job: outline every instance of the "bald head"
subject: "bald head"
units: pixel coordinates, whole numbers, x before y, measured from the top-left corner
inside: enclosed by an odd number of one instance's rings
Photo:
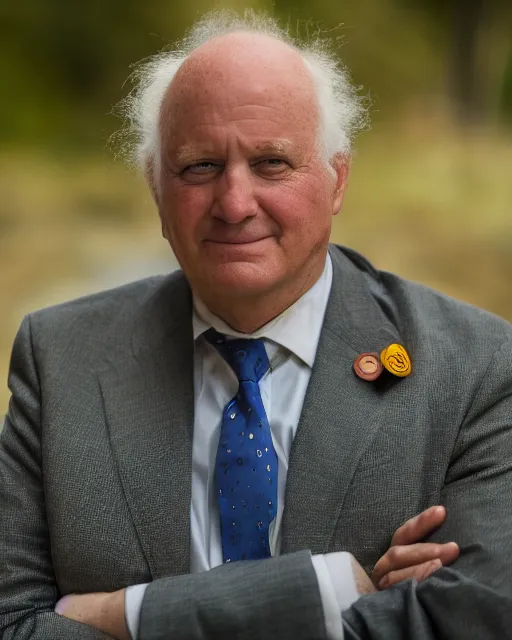
[[[209,116],[214,119],[229,108],[234,114],[245,104],[257,106],[259,111],[269,108],[269,116],[277,107],[286,110],[291,118],[300,120],[311,131],[317,132],[319,121],[319,113],[313,77],[307,68],[301,55],[296,49],[272,36],[240,32],[235,32],[220,36],[202,45],[192,52],[178,70],[166,93],[161,114],[161,132],[163,136],[173,135],[183,116],[189,113],[191,109],[200,108],[207,104],[211,107]]]
[[[314,100],[314,89],[311,74],[306,68],[302,56],[296,49],[272,36],[242,32],[235,32],[220,36],[200,46],[190,54],[176,74],[176,80],[191,73],[209,75],[216,81],[231,80],[256,83],[262,87],[269,83],[281,83],[285,86],[292,85],[296,88],[302,85],[302,90],[308,92],[311,100]]]

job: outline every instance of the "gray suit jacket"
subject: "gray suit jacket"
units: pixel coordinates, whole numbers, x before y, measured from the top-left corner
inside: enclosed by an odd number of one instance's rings
[[[140,639],[325,638],[322,604],[308,553],[349,550],[368,571],[387,549],[394,530],[408,518],[431,505],[446,504],[449,519],[433,539],[458,542],[463,550],[453,569],[443,569],[419,586],[412,582],[360,599],[344,616],[346,638],[512,638],[512,327],[505,321],[390,274],[377,272],[355,252],[332,246],[333,284],[315,363],[290,459],[282,537],[283,556],[263,561],[227,565],[200,575],[187,575],[189,565],[192,431],[193,427],[193,350],[190,289],[181,273],[153,278],[36,313],[25,319],[14,344],[9,381],[12,395],[0,445],[0,636],[6,640],[93,640],[106,636],[52,613],[57,599],[66,593],[106,591],[150,581],[141,610]],[[413,374],[401,379],[385,372],[376,382],[366,382],[356,377],[351,366],[358,353],[380,350],[394,341],[404,345],[412,358]]]

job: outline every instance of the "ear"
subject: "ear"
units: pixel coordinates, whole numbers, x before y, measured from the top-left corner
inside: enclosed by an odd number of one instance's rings
[[[145,170],[144,175],[146,180],[152,196],[157,208],[161,222],[161,226],[162,236],[167,239],[167,237],[163,218],[160,212],[160,208],[159,191],[157,187],[157,177],[156,175],[154,161],[152,157],[149,157],[146,162]]]
[[[159,201],[157,185],[156,180],[154,159],[151,157],[147,158],[145,168],[144,175],[148,185],[155,204],[159,207]]]
[[[330,161],[335,173],[336,179],[332,204],[332,216],[339,214],[343,201],[347,184],[350,169],[351,159],[350,155],[340,153],[335,155]]]

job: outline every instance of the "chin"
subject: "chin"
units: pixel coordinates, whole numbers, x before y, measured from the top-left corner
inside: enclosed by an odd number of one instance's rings
[[[206,290],[210,297],[216,294],[226,296],[251,296],[264,293],[275,286],[278,280],[278,274],[274,273],[270,270],[269,265],[259,265],[248,263],[232,263],[219,265],[211,268],[203,280]]]

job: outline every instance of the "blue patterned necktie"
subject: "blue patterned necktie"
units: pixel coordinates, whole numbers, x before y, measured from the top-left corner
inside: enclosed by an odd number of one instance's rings
[[[259,339],[228,339],[211,328],[204,336],[214,345],[236,374],[239,382],[238,394],[226,405],[223,411],[219,443],[215,465],[216,485],[220,515],[223,562],[270,557],[269,528],[277,513],[277,494],[278,462],[272,439],[270,428],[259,389],[259,381],[270,366],[263,341]]]

